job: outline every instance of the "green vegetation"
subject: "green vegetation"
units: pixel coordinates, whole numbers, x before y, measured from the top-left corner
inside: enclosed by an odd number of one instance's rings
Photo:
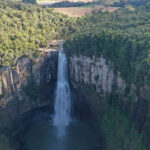
[[[33,58],[39,54],[38,47],[48,47],[48,42],[54,39],[67,38],[64,44],[65,51],[69,56],[74,54],[78,55],[82,54],[90,57],[94,55],[98,57],[102,55],[113,64],[114,70],[120,72],[122,77],[130,84],[134,83],[138,87],[146,85],[150,86],[150,4],[136,9],[123,9],[112,13],[104,12],[106,13],[99,12],[95,12],[91,15],[80,18],[70,18],[61,14],[53,12],[53,9],[49,8],[43,8],[43,7],[16,2],[4,1],[0,0],[0,66],[14,65],[19,57],[26,56]],[[100,122],[101,129],[102,129],[106,138],[107,146],[107,150],[145,150],[142,143],[142,136],[135,129],[133,125],[121,111],[118,107],[107,104],[97,105],[98,111],[98,118]],[[27,86],[25,90],[26,94],[28,95],[33,99],[37,99],[40,89],[35,82],[31,80],[31,81]],[[9,142],[5,136],[0,136],[0,149],[10,150],[9,146]],[[120,1],[115,0],[114,0],[112,5],[120,5]],[[124,5],[130,2],[125,1],[121,1]],[[106,2],[110,5],[110,0]],[[91,91],[89,91],[90,95],[92,96]],[[139,5],[139,3],[135,5]]]
[[[0,150],[12,150],[12,148],[10,146],[10,142],[8,138],[8,137],[3,134],[0,134]]]
[[[81,7],[85,6],[89,4],[91,4],[91,3],[77,2],[76,2],[62,1],[62,2],[51,4],[53,5],[49,5],[49,7],[53,8],[57,8],[70,7]],[[47,6],[46,5],[46,7],[47,7]]]
[[[36,4],[36,0],[21,0],[24,2],[35,4]]]
[[[90,2],[85,0],[83,1],[84,0],[76,2],[74,0],[74,2],[70,0],[67,1],[63,0],[54,0],[58,2],[59,3],[55,3],[51,6],[50,4],[49,7],[76,7],[81,6],[92,5],[90,6],[95,5],[104,5],[113,6],[124,7],[128,5],[132,5],[137,7],[138,6],[144,5],[150,1],[148,0],[98,0]],[[14,1],[21,1],[34,4],[38,3],[40,4],[45,3],[49,3],[53,1],[51,0],[11,0]]]
[[[96,3],[98,4],[107,5],[111,5],[116,6],[123,7],[127,5],[132,5],[137,6],[144,5],[148,2],[150,1],[148,0],[97,0]]]
[[[141,0],[143,1],[139,0],[120,0],[121,2],[121,3],[134,5],[137,6],[144,5],[150,1],[148,0]]]
[[[137,131],[133,123],[122,111],[119,107],[118,99],[114,95],[113,100],[113,104],[110,100],[109,102],[110,98],[109,96],[105,99],[99,94],[95,92],[95,88],[93,87],[82,84],[78,85],[78,91],[82,93],[90,104],[91,108],[95,114],[96,118],[98,122],[99,134],[103,134],[105,138],[105,142],[106,150],[146,150],[146,149],[143,143],[143,135],[137,132]]]
[[[31,78],[28,82],[27,86],[25,88],[24,86],[24,91],[26,95],[28,95],[31,100],[38,100],[36,99],[40,97],[40,95],[41,89],[39,85],[35,82],[33,78],[31,76]]]
[[[39,53],[38,48],[41,47],[47,47],[49,41],[56,39],[62,38],[71,33],[74,29],[73,25],[75,21],[75,19],[56,13],[53,12],[53,9],[49,8],[43,8],[39,6],[25,4],[16,2],[4,1],[0,0],[0,55],[0,65],[2,66],[6,66],[10,64],[12,65],[16,63],[17,59],[22,56],[25,55],[31,58],[35,56]]]
[[[124,7],[123,6],[131,4],[132,5],[137,6],[144,5],[148,2],[150,1],[148,0],[95,0],[97,1],[89,2],[87,0],[87,3],[92,4],[108,5],[111,6],[109,5],[118,6]],[[62,5],[60,6],[65,6],[65,3],[67,7],[69,3],[71,4],[72,2],[72,6],[74,4],[75,6],[74,7],[78,5],[76,4],[76,2],[73,2],[68,0],[68,1],[63,0],[59,0],[60,4],[60,5],[59,4],[57,5],[56,3],[57,8],[59,6]],[[51,2],[51,0],[21,0],[24,2],[32,3],[45,2],[43,3]],[[84,4],[85,3],[86,6],[86,0],[84,2],[83,4],[82,1],[81,4],[81,5]],[[78,4],[80,4],[80,0],[79,2],[77,2]]]
[[[105,109],[101,110],[101,113],[103,113],[99,115],[99,119],[101,128],[105,136],[106,140],[106,149],[111,150],[145,150],[145,148],[142,142],[142,135],[140,135],[132,124],[127,118],[117,107],[113,107],[107,106],[105,104]]]
[[[99,28],[105,30],[103,27],[112,31],[107,31],[111,37],[111,32],[117,29],[119,33],[112,33],[114,34],[112,38],[116,36],[122,36],[119,30],[123,31],[122,28],[130,28],[126,31],[128,32],[132,31],[132,35],[140,29],[141,30],[139,34],[146,30],[150,27],[143,22],[148,21],[148,13],[146,14],[143,10],[140,16],[139,11],[132,12],[128,11],[119,12],[119,11],[115,13],[111,14],[104,13],[106,14],[102,15],[101,13],[90,16],[80,20],[80,19],[70,18],[60,14],[53,12],[53,9],[49,8],[44,8],[39,6],[33,5],[28,5],[20,2],[16,2],[16,0],[10,1],[4,1],[0,0],[0,35],[1,33],[0,40],[0,66],[6,66],[10,64],[12,65],[16,63],[17,59],[22,56],[25,55],[31,58],[35,56],[39,53],[38,48],[41,47],[48,47],[48,42],[54,39],[64,38],[68,35],[72,34],[75,30],[76,26],[78,29],[78,25],[82,25],[86,23],[88,27],[83,29],[87,31],[92,30],[93,26],[100,26],[96,28],[99,32]],[[150,56],[145,59],[149,63]],[[142,70],[137,69],[137,72],[140,72]],[[144,36],[135,35],[142,38]],[[92,20],[94,20],[93,25],[91,24]],[[126,34],[124,38],[128,38]],[[134,20],[137,20],[137,25],[136,23]],[[143,61],[141,65],[145,64]],[[127,14],[124,16],[124,12]],[[137,28],[134,29],[135,25]],[[136,17],[136,12],[138,14]],[[131,39],[129,38],[127,42]]]
[[[138,87],[146,85],[150,85],[150,43],[150,4],[148,4],[144,7],[133,10],[126,9],[120,10],[113,13],[103,13],[99,12],[81,19],[80,21],[81,27],[77,29],[75,33],[69,37],[64,44],[65,51],[69,55],[78,54],[76,55],[82,54],[88,56],[99,56],[102,54],[108,60],[112,63],[115,70],[120,71],[122,77],[129,83],[135,83]]]
[[[146,5],[135,9],[121,9],[112,13],[105,12],[105,13],[98,12],[80,19],[79,21],[81,25],[80,28],[77,28],[75,33],[69,36],[66,40],[64,44],[64,49],[68,55],[84,55],[90,57],[94,56],[99,57],[103,55],[113,68],[115,72],[119,71],[122,77],[126,82],[129,87],[132,87],[129,85],[134,84],[137,88],[136,94],[139,95],[139,91],[142,86],[145,86],[149,91],[150,79],[150,2]],[[117,97],[112,99],[112,105],[110,101],[113,95],[111,97],[106,103],[97,105],[98,116],[101,128],[105,135],[107,148],[105,149],[112,150],[127,150],[125,149],[145,150],[142,142],[148,137],[143,131],[144,137],[142,134],[138,133],[134,126],[134,123],[130,121],[130,111],[125,115],[123,111],[120,108],[119,100],[122,99]],[[127,89],[126,94],[126,100],[129,100],[127,96],[130,92],[130,89]],[[85,93],[91,93],[86,97],[90,97],[92,90]],[[132,107],[132,102],[134,102],[130,98],[131,104],[128,104]],[[148,102],[150,102],[150,97],[147,97]],[[104,98],[99,97],[97,101]],[[96,99],[91,96],[91,99]],[[131,108],[132,112],[134,108]]]

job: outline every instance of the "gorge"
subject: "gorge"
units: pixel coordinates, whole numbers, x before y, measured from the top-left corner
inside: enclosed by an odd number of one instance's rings
[[[16,123],[13,130],[15,130],[15,129],[17,125],[17,141],[19,141],[24,144],[19,148],[21,148],[29,150],[42,150],[46,149],[65,150],[69,149],[76,150],[76,149],[81,150],[91,150],[100,148],[99,134],[93,132],[96,131],[83,120],[79,120],[72,118],[71,120],[71,96],[70,89],[68,81],[68,69],[67,58],[62,50],[61,49],[59,53],[57,50],[58,56],[58,68],[56,92],[54,100],[54,115],[50,115],[52,114],[48,107],[41,109],[36,109],[34,112],[32,109],[31,113],[25,113],[25,116],[17,121],[20,123]],[[22,124],[20,129],[19,124]]]
[[[73,8],[65,3],[53,5],[54,9],[49,6],[39,6],[35,4],[29,4],[19,0],[0,0],[0,150],[103,150],[150,150],[150,112],[150,48],[150,3],[145,4],[147,0],[143,3],[138,0],[134,0],[134,5],[126,0],[116,4],[116,0],[105,0],[108,7],[109,12],[100,10],[99,2],[90,3],[80,6],[72,3]],[[55,7],[61,7],[60,10],[66,9],[73,12],[72,18],[63,14],[55,11]],[[90,14],[86,15],[87,10],[90,10]],[[91,11],[95,8],[99,8],[95,11]],[[74,9],[78,15],[74,15]],[[106,6],[102,6],[105,10]]]
[[[136,132],[135,128],[143,132],[143,128],[147,114],[148,108],[147,102],[143,99],[135,99],[134,103],[129,103],[124,95],[126,84],[124,80],[120,77],[119,72],[116,74],[111,66],[102,56],[100,58],[72,55],[74,56],[69,56],[68,65],[66,56],[63,52],[56,51],[44,52],[37,59],[36,64],[27,58],[23,57],[23,61],[18,60],[16,68],[18,69],[18,81],[15,80],[13,75],[14,69],[6,71],[4,68],[1,73],[2,85],[1,91],[6,92],[6,89],[10,89],[14,86],[16,87],[15,91],[7,90],[7,98],[5,95],[5,100],[7,100],[1,109],[1,114],[11,114],[13,117],[9,115],[2,117],[8,120],[1,120],[1,125],[6,126],[9,122],[14,122],[14,128],[9,130],[16,130],[14,137],[18,136],[17,141],[20,141],[27,150],[42,150],[46,147],[58,150],[64,146],[64,150],[69,149],[89,150],[96,149],[105,149],[105,142],[110,142],[114,138],[116,144],[117,143],[118,133],[123,135],[119,136],[119,138],[127,143],[125,148],[129,148],[133,143],[136,149],[136,150],[144,148],[140,142],[138,144],[135,142],[141,138],[138,132]],[[134,107],[135,112],[131,112],[131,114],[124,115],[120,115],[121,112],[126,114],[130,106]],[[116,138],[111,136],[105,141],[105,135],[112,131],[116,134]],[[127,116],[130,118],[135,125],[131,130],[125,133],[126,128],[131,127],[130,122]],[[67,69],[69,72],[69,82],[71,85],[71,95],[67,79]],[[124,138],[129,134],[133,139],[129,142]],[[31,93],[27,90],[30,86],[33,90]],[[26,117],[21,117],[20,121],[15,121],[21,115]],[[120,124],[115,130],[114,126],[120,122]],[[137,97],[134,91],[132,91],[133,97]],[[72,96],[72,104],[69,97]],[[122,122],[126,121],[126,127]],[[107,127],[109,123],[113,127]],[[59,139],[60,134],[64,137]],[[105,123],[109,120],[113,122]],[[40,86],[41,91],[37,90]],[[70,119],[70,113],[73,119]],[[58,132],[61,132],[57,138]],[[51,142],[47,140],[51,138]],[[72,106],[72,112],[70,109]],[[115,110],[111,109],[114,107]],[[53,124],[57,127],[56,129]]]

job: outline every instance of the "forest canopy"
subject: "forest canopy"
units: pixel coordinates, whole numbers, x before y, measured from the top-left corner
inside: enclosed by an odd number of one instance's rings
[[[14,65],[19,57],[24,55],[33,58],[39,53],[39,47],[47,47],[50,40],[56,39],[67,38],[64,44],[64,48],[69,55],[76,54],[82,54],[90,56],[94,55],[99,56],[102,54],[108,60],[112,62],[115,70],[119,70],[123,78],[127,80],[131,83],[134,82],[139,86],[149,84],[150,80],[150,2],[134,10],[133,9],[123,8],[119,10],[112,13],[93,12],[93,14],[84,17],[78,18],[71,18],[61,14],[55,12],[50,8],[43,8],[43,7],[30,4],[25,4],[20,2],[4,1],[0,0],[0,66]]]
[[[108,60],[112,63],[115,70],[120,72],[123,78],[130,83],[134,83],[138,86],[150,85],[150,2],[146,5],[141,7],[134,10],[126,9],[121,9],[112,13],[105,12],[105,13],[98,12],[86,17],[81,20],[81,27],[77,29],[75,33],[68,37],[68,38],[64,44],[64,47],[69,56],[73,54],[91,56],[95,55],[96,56],[100,56],[102,55]]]
[[[58,39],[64,37],[68,34],[75,30],[73,25],[75,21],[76,20],[55,12],[53,12],[53,9],[49,8],[43,8],[39,6],[29,4],[25,4],[20,2],[4,1],[0,0],[0,65],[2,66],[6,66],[10,64],[12,65],[15,64],[17,59],[23,55],[25,55],[31,57],[35,56],[38,52],[38,48],[41,47],[47,47],[49,41],[53,40],[54,39]]]

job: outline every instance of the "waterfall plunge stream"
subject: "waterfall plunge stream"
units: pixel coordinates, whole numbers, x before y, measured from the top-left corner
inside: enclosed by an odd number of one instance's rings
[[[69,125],[70,119],[71,104],[70,89],[68,81],[68,76],[67,61],[66,54],[61,51],[60,53],[59,51],[58,62],[58,67],[57,84],[56,92],[55,103],[55,112],[53,120],[54,125],[56,126],[58,130],[58,134],[60,137],[64,136],[65,132],[65,128]]]
[[[25,148],[27,150],[95,150],[99,142],[98,138],[88,124],[76,120],[72,121],[71,120],[70,114],[71,110],[71,106],[70,89],[68,81],[68,73],[67,60],[66,56],[63,51],[59,51],[58,62],[58,69],[56,93],[55,99],[55,103],[54,107],[55,109],[55,113],[53,117],[51,119],[51,115],[47,109],[45,110],[42,109],[34,112],[31,114],[33,115],[26,117],[30,119],[28,119],[24,121],[21,125],[25,125],[27,127],[23,127],[24,131],[20,133],[19,139]]]

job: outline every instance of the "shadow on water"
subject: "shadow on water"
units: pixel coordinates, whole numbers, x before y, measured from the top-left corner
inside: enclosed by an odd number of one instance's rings
[[[99,147],[99,140],[98,136],[94,132],[94,130],[90,127],[86,123],[77,121],[71,121],[70,125],[66,128],[66,132],[65,136],[61,137],[61,138],[57,136],[57,128],[53,125],[52,121],[52,117],[49,112],[45,109],[40,109],[42,110],[35,111],[30,114],[28,114],[29,116],[24,117],[19,124],[22,127],[16,126],[16,131],[18,127],[18,129],[17,140],[19,140],[21,144],[21,149],[24,150],[96,150],[96,147]]]

